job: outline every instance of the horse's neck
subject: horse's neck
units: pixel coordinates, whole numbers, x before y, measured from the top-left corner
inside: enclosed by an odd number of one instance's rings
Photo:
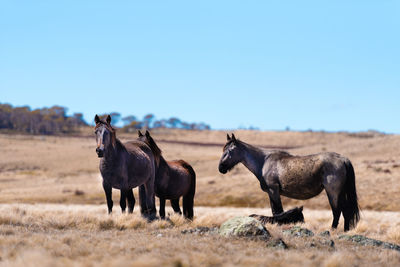
[[[256,177],[260,179],[262,176],[262,170],[267,154],[263,151],[247,144],[246,143],[243,147],[244,152],[243,155],[243,160],[241,161]]]
[[[120,152],[123,151],[124,146],[123,145],[117,138],[116,141],[115,148],[111,143],[109,146],[105,151],[106,151],[104,157],[104,162],[106,165],[110,165],[114,164],[121,158],[120,156]]]

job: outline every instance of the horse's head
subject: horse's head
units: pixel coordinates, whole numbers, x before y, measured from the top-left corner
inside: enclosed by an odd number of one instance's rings
[[[95,118],[95,132],[97,146],[96,148],[96,152],[99,158],[100,158],[104,156],[106,150],[110,148],[110,146],[115,146],[116,142],[116,139],[115,130],[111,125],[111,117],[112,116],[108,115],[105,122],[104,121],[100,119],[98,115],[96,115]]]
[[[236,139],[233,133],[232,134],[231,138],[228,133],[227,136],[227,142],[224,147],[223,149],[223,153],[219,163],[219,171],[224,174],[228,172],[230,170],[237,164],[241,161],[241,152],[239,147],[239,143]]]

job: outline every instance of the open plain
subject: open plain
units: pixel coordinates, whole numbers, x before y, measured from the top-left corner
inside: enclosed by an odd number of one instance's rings
[[[193,265],[224,266],[243,265],[296,266],[300,265],[321,266],[362,266],[383,265],[392,266],[400,263],[400,252],[377,247],[363,246],[339,238],[343,233],[343,217],[336,231],[330,229],[332,217],[325,191],[315,198],[304,201],[282,198],[285,210],[298,205],[304,205],[305,223],[299,225],[314,232],[316,236],[302,238],[286,235],[283,231],[293,226],[266,225],[272,236],[283,240],[289,247],[285,250],[268,247],[264,241],[221,237],[213,232],[198,234],[181,232],[198,227],[217,227],[228,218],[255,213],[271,215],[266,193],[262,192],[255,177],[241,164],[225,175],[218,173],[218,163],[227,132],[212,131],[156,130],[151,132],[167,159],[185,159],[193,166],[197,175],[197,187],[195,201],[195,220],[189,223],[177,215],[171,215],[170,220],[148,223],[141,218],[136,204],[134,215],[122,214],[118,206],[119,191],[113,190],[114,207],[113,214],[108,215],[101,183],[92,129],[85,128],[80,135],[68,137],[15,135],[0,134],[0,264],[7,266],[58,266],[73,265],[78,266],[163,265],[180,266]],[[234,132],[238,138],[251,144],[278,149],[283,149],[293,154],[302,155],[328,151],[334,151],[348,157],[354,165],[358,195],[361,209],[361,220],[357,227],[347,234],[357,234],[396,244],[400,244],[400,136],[369,132],[358,133],[296,132],[289,131],[267,132],[242,130]],[[318,233],[331,230],[329,239],[334,242],[334,246],[327,245],[317,238]],[[137,138],[135,134],[116,134],[123,141]],[[167,201],[167,212],[172,213]]]

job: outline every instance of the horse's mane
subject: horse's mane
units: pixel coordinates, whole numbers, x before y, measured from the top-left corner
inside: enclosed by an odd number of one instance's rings
[[[262,148],[249,144],[237,139],[236,142],[240,145],[238,146],[243,146],[247,148],[249,148],[254,151],[256,151],[262,153],[265,151]]]
[[[280,150],[272,150],[261,147],[258,147],[245,142],[238,139],[232,140],[231,138],[225,145],[223,149],[224,151],[231,143],[236,142],[237,145],[256,152],[260,154],[264,154],[279,153],[283,155],[291,156],[290,155],[288,152]]]
[[[225,145],[223,149],[224,151],[230,144],[235,143],[239,146],[243,146],[259,152],[263,152],[263,149],[255,146],[253,145],[251,145],[240,140],[239,139],[235,139],[235,140],[232,139],[228,141]]]
[[[147,143],[151,149],[153,153],[156,158],[160,158],[162,153],[161,149],[159,148],[152,137],[148,134],[147,136],[146,134],[146,139]]]

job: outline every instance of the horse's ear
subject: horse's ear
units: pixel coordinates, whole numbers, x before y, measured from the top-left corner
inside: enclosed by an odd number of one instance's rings
[[[230,134],[227,134],[227,141],[230,141],[231,139],[232,138],[228,135]]]
[[[145,135],[148,137],[150,137],[150,134],[148,130],[146,130]]]
[[[143,135],[139,129],[138,131],[138,136],[140,137],[144,136]]]
[[[236,141],[236,138],[234,134],[232,132],[232,140],[235,141]]]
[[[299,208],[301,212],[302,210],[303,212],[303,206],[302,206]]]
[[[111,122],[111,117],[109,114],[106,119],[106,121],[109,125]]]
[[[100,121],[100,119],[98,115],[96,114],[94,119],[96,124],[98,124]]]

